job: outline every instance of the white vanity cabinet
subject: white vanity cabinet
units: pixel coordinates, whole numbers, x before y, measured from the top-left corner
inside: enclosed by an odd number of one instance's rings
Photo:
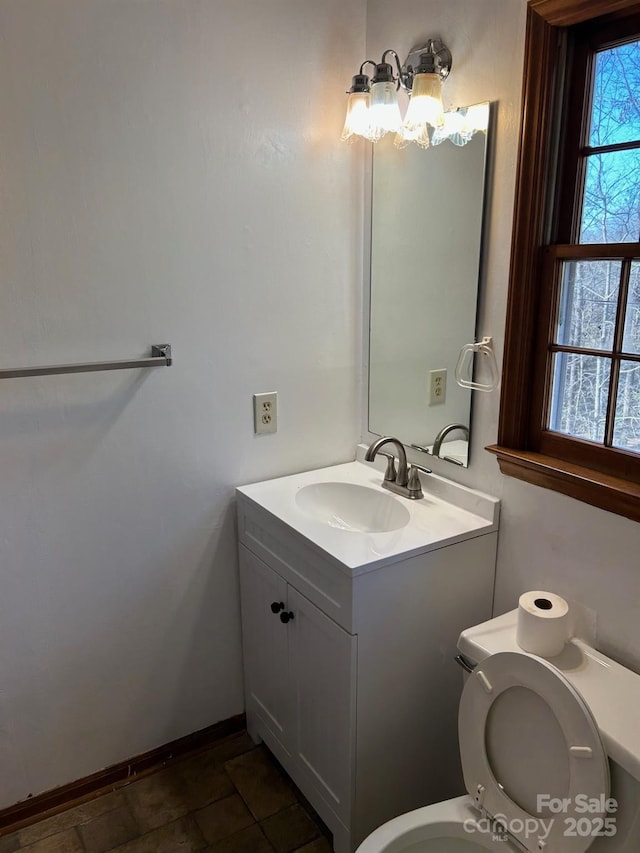
[[[342,628],[247,548],[240,546],[240,574],[242,605],[244,663],[249,732],[258,740],[268,731],[267,743],[272,745],[271,736],[278,745],[277,755],[290,772],[292,763],[305,778],[305,791],[309,784],[346,826],[350,820],[353,740],[351,733],[355,719],[355,684],[357,639]]]
[[[457,742],[457,706],[463,679],[455,661],[457,636],[465,628],[490,618],[496,550],[497,508],[492,521],[467,514],[465,530],[441,547],[433,543],[421,553],[393,553],[394,533],[363,535],[359,545],[351,531],[336,530],[360,556],[344,562],[296,527],[256,484],[237,490],[243,646],[247,727],[255,741],[264,741],[332,831],[336,853],[351,853],[369,832],[384,821],[407,810],[463,793]]]

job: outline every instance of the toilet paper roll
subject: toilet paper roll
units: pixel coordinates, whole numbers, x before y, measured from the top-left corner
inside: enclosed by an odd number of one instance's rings
[[[570,636],[569,607],[565,599],[553,593],[538,590],[524,593],[519,597],[516,638],[518,645],[525,651],[547,658],[560,654]]]

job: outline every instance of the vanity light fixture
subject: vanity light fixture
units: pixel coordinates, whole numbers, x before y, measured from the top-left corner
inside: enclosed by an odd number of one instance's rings
[[[359,73],[353,76],[351,88],[348,92],[347,108],[341,140],[351,143],[359,136],[372,141],[370,111],[370,93],[369,78],[364,72],[364,67],[368,64],[377,65],[368,59],[360,67]]]
[[[411,50],[404,66],[413,69],[413,63],[418,62],[412,75],[409,106],[396,144],[400,147],[410,141],[414,141],[423,148],[430,144],[429,135],[429,128],[440,128],[446,123],[442,98],[442,82],[449,74],[452,62],[451,53],[440,39],[432,39],[423,47],[418,47]]]
[[[452,54],[440,38],[431,38],[424,44],[412,48],[402,66],[395,50],[385,50],[379,63],[367,59],[361,66],[348,93],[347,113],[341,140],[352,142],[359,136],[375,143],[388,133],[396,133],[394,145],[401,148],[413,142],[424,148],[438,144],[447,139],[458,145],[465,145],[477,131],[488,129],[488,105],[445,113],[442,100],[442,82],[448,77],[452,64]],[[396,93],[401,86],[410,94],[410,100],[406,115],[402,121]],[[364,72],[365,65],[374,65],[375,71],[371,80]],[[389,56],[393,57],[396,69],[391,63],[387,61]]]
[[[371,141],[377,141],[389,132],[396,133],[401,129],[402,121],[397,95],[397,91],[402,82],[402,71],[398,55],[394,50],[389,49],[384,51],[381,62],[377,64],[371,87],[370,124]],[[398,76],[394,78],[392,65],[386,62],[387,54],[392,54],[395,60]]]

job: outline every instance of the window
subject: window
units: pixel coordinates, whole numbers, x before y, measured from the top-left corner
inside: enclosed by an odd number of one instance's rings
[[[613,0],[529,0],[523,120],[518,179],[498,445],[490,448],[498,457],[503,472],[640,520],[640,4]]]

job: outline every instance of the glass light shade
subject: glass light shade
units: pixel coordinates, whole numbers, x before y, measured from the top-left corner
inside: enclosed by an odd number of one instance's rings
[[[400,129],[402,122],[395,84],[391,82],[378,82],[371,85],[370,129],[372,141],[377,141],[389,132],[396,132]]]
[[[367,92],[354,92],[349,94],[344,127],[342,132],[341,139],[350,143],[354,142],[357,136],[363,137],[371,141],[370,112],[370,94]]]
[[[414,142],[423,149],[429,148],[430,144],[429,134],[426,125],[422,125],[420,128],[413,130],[407,130],[404,126],[399,129],[394,140],[394,145],[396,148],[403,149],[412,142]]]
[[[442,99],[442,83],[439,73],[421,73],[414,77],[412,90],[408,108],[403,127],[410,131],[426,125],[436,128],[444,125],[444,113]]]
[[[446,140],[450,141],[454,144],[460,146],[467,144],[471,138],[473,134],[469,134],[466,128],[466,120],[465,111],[458,111],[448,112],[444,114],[444,122],[442,126],[434,130],[432,137],[432,144],[437,145]]]
[[[465,121],[464,132],[470,135],[470,136],[479,131],[486,132],[488,128],[489,118],[489,103],[480,103],[467,108]]]

